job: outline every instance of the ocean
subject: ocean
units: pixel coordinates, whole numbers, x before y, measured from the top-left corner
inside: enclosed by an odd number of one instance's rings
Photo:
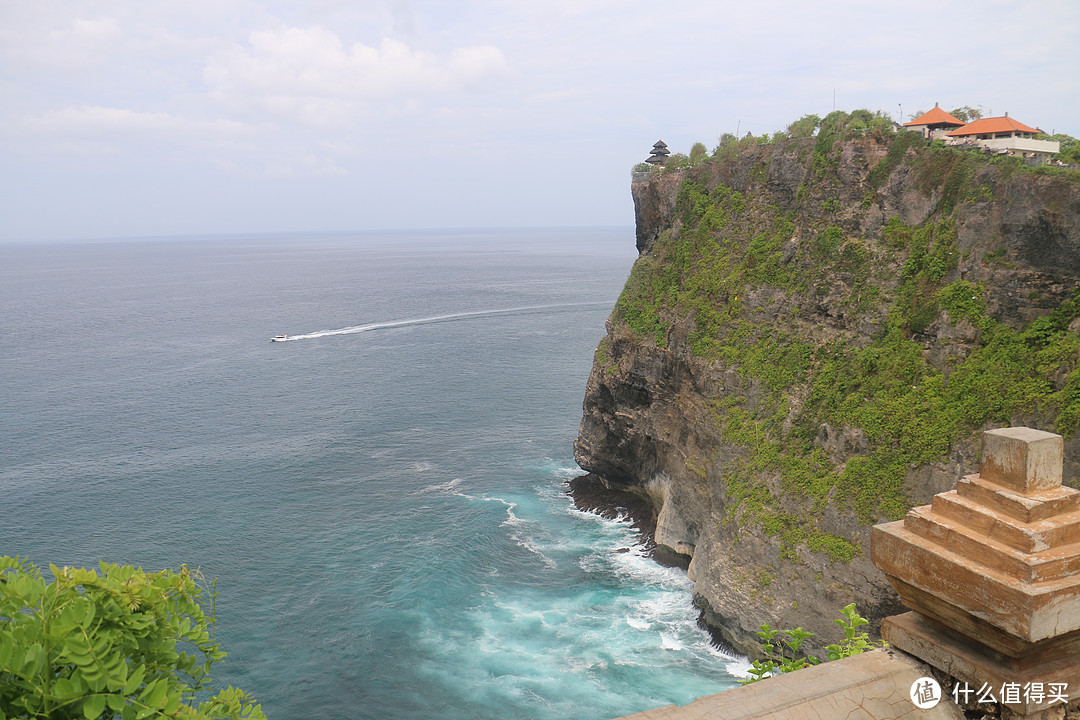
[[[579,473],[572,450],[594,347],[636,255],[632,228],[609,229],[289,235],[0,245],[0,553],[26,557],[41,565],[96,566],[99,560],[159,569],[186,564],[217,580],[217,638],[229,655],[212,673],[217,685],[233,684],[255,693],[271,720],[321,719],[603,720],[732,688],[747,665],[714,649],[697,621],[685,572],[656,565],[639,546],[630,524],[575,511],[563,483]]]

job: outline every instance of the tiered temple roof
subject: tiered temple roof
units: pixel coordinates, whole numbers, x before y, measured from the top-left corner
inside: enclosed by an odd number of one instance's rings
[[[651,164],[664,164],[670,154],[666,144],[663,140],[658,140],[653,146],[650,157],[645,161]]]

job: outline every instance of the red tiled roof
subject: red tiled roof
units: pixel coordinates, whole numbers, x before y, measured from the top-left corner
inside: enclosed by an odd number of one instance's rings
[[[905,127],[910,126],[918,126],[936,124],[947,124],[959,126],[964,125],[964,122],[935,105],[933,109],[910,122],[904,124]]]
[[[1036,134],[1040,132],[1037,128],[1030,127],[1011,118],[1006,115],[1001,117],[981,118],[947,134],[951,136],[966,136],[984,134],[1019,132]]]

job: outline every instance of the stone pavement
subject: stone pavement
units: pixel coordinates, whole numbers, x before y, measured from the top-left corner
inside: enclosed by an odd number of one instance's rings
[[[815,666],[701,698],[685,706],[668,706],[627,716],[620,720],[830,720],[964,720],[964,715],[948,696],[931,709],[919,709],[910,698],[911,685],[930,674],[929,667],[905,653],[889,649],[879,649],[867,653]]]

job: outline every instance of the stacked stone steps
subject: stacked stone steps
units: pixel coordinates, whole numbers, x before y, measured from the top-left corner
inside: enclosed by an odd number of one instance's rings
[[[1030,554],[1060,546],[1080,542],[1080,512],[1075,511],[1031,522],[1022,522],[995,508],[982,505],[960,495],[956,490],[934,496],[931,506],[935,515],[948,518],[968,527],[976,533],[1025,553]]]
[[[1032,523],[1052,517],[1080,511],[1080,492],[1072,488],[1061,486],[1032,493],[1031,496],[1022,495],[1002,486],[984,479],[979,475],[968,475],[959,481],[956,492],[960,495],[976,503],[999,511],[1023,523]]]
[[[904,520],[904,529],[913,535],[936,545],[943,551],[982,566],[989,576],[1000,575],[999,580],[1006,583],[1017,580],[1034,585],[1063,579],[1080,572],[1080,544],[1072,543],[1032,553],[1016,548],[1013,544],[1000,541],[991,534],[982,533],[948,515],[917,508],[912,510]]]

